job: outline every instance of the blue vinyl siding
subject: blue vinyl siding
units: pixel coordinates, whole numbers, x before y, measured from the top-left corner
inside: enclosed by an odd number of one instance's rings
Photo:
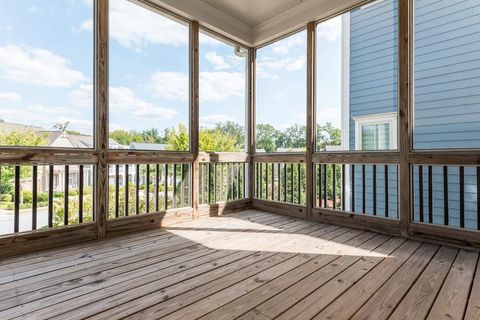
[[[377,114],[397,111],[398,99],[397,83],[398,73],[398,12],[396,0],[385,0],[374,5],[353,10],[350,14],[350,91],[350,116],[352,117]],[[388,217],[398,219],[398,175],[396,166],[389,166],[389,208]],[[378,165],[376,182],[377,192],[376,204],[377,208],[377,216],[385,217],[385,198],[384,165]],[[373,215],[373,166],[367,165],[365,169],[365,215]],[[362,173],[362,165],[355,165],[355,212],[363,212]],[[350,117],[350,150],[355,148],[355,123]]]
[[[480,0],[415,0],[414,99],[414,147],[418,149],[457,148],[480,148]],[[397,81],[398,21],[397,0],[383,0],[373,5],[353,10],[350,15],[350,117],[397,112],[398,98]],[[475,167],[465,167],[465,228],[475,229],[477,225],[477,191]],[[449,225],[460,226],[460,190],[458,166],[448,167]],[[433,223],[444,224],[443,171],[442,166],[433,166]],[[389,180],[390,216],[396,216],[398,203],[397,184],[399,180],[394,166]],[[377,214],[383,216],[384,198],[383,166],[377,166]],[[362,175],[361,166],[357,164],[355,172],[355,212],[362,212]],[[366,166],[366,214],[373,214],[372,200],[372,166]],[[413,213],[415,221],[419,221],[419,186],[418,167],[414,167],[413,174],[414,209]],[[423,178],[424,221],[428,221],[428,166],[424,166]],[[350,148],[355,149],[355,122],[350,118]]]
[[[352,10],[350,16],[350,113],[352,117],[391,112],[397,111],[398,99],[397,83],[398,73],[397,67],[398,63],[397,55],[398,47],[398,10],[396,0],[385,0],[373,5]],[[355,123],[350,117],[350,149],[355,149]]]
[[[414,45],[414,145],[414,149],[480,148],[480,0],[415,0]]]

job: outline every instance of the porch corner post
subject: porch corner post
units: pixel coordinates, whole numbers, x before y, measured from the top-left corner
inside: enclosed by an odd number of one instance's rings
[[[316,63],[315,59],[316,43],[316,22],[309,22],[307,25],[307,94],[306,100],[307,104],[306,121],[307,123],[306,130],[307,137],[306,144],[306,219],[313,219],[312,213],[312,209],[314,206],[314,187],[313,178],[314,172],[313,161],[313,157],[316,147],[316,136],[315,129],[316,125],[315,96],[315,73]]]
[[[412,4],[411,0],[399,0],[399,63],[398,67],[399,75],[399,149],[400,156],[399,161],[399,192],[400,196],[399,207],[400,232],[403,237],[409,237],[409,232],[411,204],[410,157],[412,142],[412,101],[411,97],[412,93],[411,86],[412,82],[411,65],[412,60],[411,58],[412,52],[411,47],[412,15]]]
[[[95,7],[95,90],[95,116],[96,120],[95,127],[95,148],[98,156],[97,169],[97,177],[95,183],[95,217],[97,229],[97,238],[102,239],[106,237],[108,209],[108,140],[109,142],[108,133],[108,0],[95,0]]]
[[[253,48],[249,48],[248,61],[248,78],[247,82],[248,88],[247,116],[247,151],[249,158],[248,190],[248,197],[252,203],[254,198],[255,182],[255,172],[254,168],[255,164],[254,159],[256,141],[255,134],[255,126],[256,122],[255,117],[255,86],[256,84],[255,80],[256,60],[256,50]]]
[[[199,21],[192,21],[190,31],[190,109],[190,151],[193,155],[194,161],[192,165],[191,184],[191,194],[193,213],[193,220],[199,217],[198,211],[199,199],[198,195],[199,189],[199,161],[198,157],[199,153]]]

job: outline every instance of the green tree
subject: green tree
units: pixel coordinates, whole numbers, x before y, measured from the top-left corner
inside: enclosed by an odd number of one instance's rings
[[[0,134],[0,145],[7,146],[30,146],[34,147],[47,145],[47,134],[42,133],[42,134],[30,129],[24,130],[14,130],[6,134]],[[14,177],[14,166],[2,166],[2,173],[0,181],[0,194],[6,193],[10,193],[12,189]],[[28,166],[26,167],[21,167],[20,175],[22,179],[29,178],[32,176],[32,168]]]
[[[283,133],[272,126],[268,124],[258,124],[256,127],[256,149],[263,149],[267,152],[276,152],[277,148],[280,147],[283,140]]]
[[[295,124],[295,125],[288,127],[285,131],[283,135],[284,137],[283,146],[284,148],[293,149],[305,149],[306,145],[306,126],[304,125]]]
[[[237,141],[237,137],[217,129],[201,128],[199,135],[199,150],[206,152],[240,152],[241,148]]]
[[[239,150],[244,150],[245,148],[245,129],[239,124],[233,121],[225,121],[227,122],[223,122],[217,123],[215,128],[221,132],[221,133],[230,135],[230,136],[234,137],[235,141],[235,144]]]
[[[114,140],[120,144],[125,145],[129,145],[133,142],[141,143],[144,142],[144,138],[141,133],[134,130],[128,131],[122,129],[118,129],[110,133],[109,137]]]
[[[189,151],[189,134],[187,129],[185,125],[179,124],[177,129],[172,128],[167,131],[167,144],[166,149],[173,151]]]
[[[336,146],[341,145],[341,129],[333,127],[333,126],[329,121],[324,125],[317,125],[317,150],[325,150],[327,146]]]

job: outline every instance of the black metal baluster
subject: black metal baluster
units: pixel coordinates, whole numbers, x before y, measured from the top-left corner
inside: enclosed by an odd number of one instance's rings
[[[443,171],[444,197],[444,225],[449,225],[449,208],[448,189],[448,167],[446,166],[443,167]]]
[[[48,215],[48,226],[49,228],[53,227],[53,205],[54,207],[53,200],[53,195],[54,175],[54,166],[50,164],[49,169],[49,189],[48,196],[49,200]]]
[[[464,228],[465,226],[465,190],[464,171],[464,167],[460,165],[459,170],[459,177],[460,197],[460,228]]]
[[[155,211],[158,212],[159,212],[159,192],[160,194],[159,185],[160,176],[159,173],[160,165],[158,164],[156,164],[155,169]]]
[[[19,232],[19,228],[20,206],[20,166],[16,165],[14,169],[14,233],[18,233]]]
[[[140,181],[140,166],[138,163],[136,166],[136,176],[135,195],[135,211],[136,215],[140,214],[140,201],[139,197]]]
[[[164,209],[165,211],[168,210],[168,164],[164,164],[165,168],[164,175]]]
[[[389,169],[388,165],[385,165],[384,179],[385,189],[385,193],[384,191],[385,197],[385,217],[389,217]]]
[[[418,183],[419,191],[419,206],[420,222],[424,222],[424,203],[423,176],[423,167],[421,164],[419,167],[419,185]]]
[[[146,166],[146,186],[145,190],[146,190],[145,196],[146,200],[146,213],[149,213],[150,211],[150,166],[148,163]]]
[[[125,166],[125,195],[124,212],[124,216],[128,216],[129,214],[129,166],[127,163]]]
[[[328,208],[328,169],[329,165],[328,164],[324,164],[323,171],[323,188],[324,198],[323,196],[324,204],[324,208]]]
[[[362,213],[365,214],[366,212],[366,171],[365,164],[363,164],[362,167]]]
[[[65,226],[68,225],[69,221],[68,217],[69,211],[69,166],[67,165],[65,165],[64,178],[64,224]]]
[[[345,184],[346,176],[345,171],[346,167],[345,164],[342,164],[342,183],[341,181],[342,187],[342,207],[341,209],[344,211],[346,211],[345,202],[346,195]]]
[[[351,165],[352,171],[352,179],[351,177],[352,185],[351,189],[352,199],[352,212],[356,212],[355,203],[355,165],[353,164]]]
[[[38,189],[38,168],[35,164],[32,169],[32,221],[32,230],[36,230],[37,228],[37,209]]]
[[[79,199],[79,223],[83,223],[83,210],[84,198],[83,200],[84,194],[84,167],[83,165],[79,165],[79,191],[78,195]]]
[[[119,216],[119,165],[115,165],[115,198],[114,209],[115,217],[118,218]]]
[[[432,166],[429,166],[428,169],[428,195],[429,201],[428,199],[429,215],[429,223],[433,223],[433,171]]]

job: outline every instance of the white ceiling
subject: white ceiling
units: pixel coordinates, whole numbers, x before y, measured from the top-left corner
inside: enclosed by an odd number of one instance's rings
[[[257,46],[305,26],[307,22],[319,20],[328,17],[365,1],[366,0],[136,0],[146,3],[150,2],[192,20],[197,20],[203,25],[248,46]]]
[[[306,0],[200,0],[220,10],[236,19],[245,23],[251,27],[255,27],[264,22],[272,19],[282,13],[292,9]]]

